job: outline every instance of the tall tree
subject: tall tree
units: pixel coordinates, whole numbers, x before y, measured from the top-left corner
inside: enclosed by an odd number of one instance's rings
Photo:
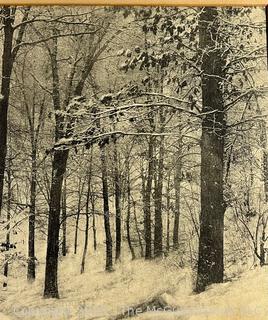
[[[4,177],[5,165],[5,161],[7,149],[7,122],[10,94],[11,76],[15,58],[17,54],[25,32],[25,26],[23,23],[27,20],[28,16],[29,8],[25,8],[25,10],[23,14],[22,23],[20,26],[16,26],[19,28],[18,35],[16,39],[16,47],[13,48],[14,33],[15,29],[14,24],[15,19],[16,7],[4,6],[0,9],[0,14],[2,19],[3,27],[3,43],[2,66],[2,72],[0,104],[0,214],[1,214],[3,191]]]
[[[27,278],[30,282],[35,279],[35,264],[36,260],[35,253],[35,231],[36,209],[37,185],[37,161],[38,147],[39,137],[40,131],[44,123],[45,109],[45,99],[41,102],[38,118],[36,115],[36,108],[35,101],[33,101],[32,110],[26,100],[25,96],[25,105],[27,117],[29,125],[30,132],[31,148],[31,175],[30,198],[30,208],[29,215],[28,248],[28,261]]]
[[[60,139],[68,137],[71,133],[71,119],[66,125],[66,120],[64,113],[72,98],[81,97],[84,87],[92,69],[99,56],[106,50],[107,43],[101,45],[101,41],[106,33],[106,29],[101,29],[100,35],[96,36],[96,29],[90,26],[90,30],[81,31],[86,35],[90,34],[90,46],[88,54],[82,59],[84,63],[83,67],[77,68],[77,64],[81,59],[80,57],[74,62],[68,76],[65,95],[65,100],[61,99],[58,51],[58,39],[62,36],[57,28],[53,25],[52,32],[52,47],[46,46],[50,57],[52,76],[52,97],[55,114],[56,125],[55,126],[55,142],[57,143]],[[48,229],[46,266],[45,283],[44,296],[49,297],[58,298],[57,274],[58,262],[60,215],[63,178],[66,170],[69,153],[69,149],[54,149],[52,164],[52,179],[50,193],[49,218]],[[74,85],[74,76],[77,76],[76,80]],[[71,35],[76,35],[75,30]],[[80,48],[77,49],[78,53]]]
[[[2,7],[1,11],[3,24],[4,38],[3,46],[2,65],[2,77],[1,86],[0,109],[0,211],[2,207],[3,189],[4,181],[5,163],[7,148],[7,120],[9,103],[10,93],[10,86],[13,63],[12,47],[14,31],[13,27],[14,19],[14,10],[10,7]]]
[[[199,19],[199,44],[203,56],[201,69],[202,69],[201,81],[202,95],[202,110],[204,114],[202,122],[201,153],[201,204],[198,267],[196,291],[201,292],[209,285],[213,283],[218,283],[223,281],[224,266],[223,255],[224,218],[225,206],[223,194],[224,188],[223,183],[224,161],[224,140],[226,128],[225,119],[223,96],[221,89],[221,79],[224,78],[224,71],[225,61],[223,60],[220,43],[221,37],[218,26],[219,22],[218,17],[218,9],[213,7],[208,7],[202,9]]]
[[[63,179],[66,171],[66,168],[69,151],[67,150],[56,150],[53,155],[52,166],[52,178],[50,190],[49,216],[48,223],[47,251],[46,258],[45,284],[44,293],[44,297],[59,298],[57,278],[58,268],[59,237],[60,223],[61,200]],[[61,110],[60,91],[59,66],[58,65],[58,30],[53,28],[53,35],[54,35],[52,47],[51,49],[47,46],[49,53],[51,63],[52,77],[52,96],[54,109],[57,113],[55,115],[56,124],[55,129],[55,141],[57,141],[64,136],[64,121],[63,116],[58,112]]]

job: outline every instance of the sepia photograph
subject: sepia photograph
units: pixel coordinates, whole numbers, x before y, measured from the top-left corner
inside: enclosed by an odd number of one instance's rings
[[[264,320],[268,318],[268,68],[267,45],[268,8],[264,6],[179,5],[138,5],[83,5],[33,5],[19,2],[15,4],[1,2],[0,8],[0,320],[117,320],[121,319],[154,320]]]

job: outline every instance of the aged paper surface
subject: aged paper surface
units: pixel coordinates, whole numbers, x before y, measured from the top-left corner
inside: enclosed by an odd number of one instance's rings
[[[0,0],[0,68],[1,72],[0,95],[0,320],[31,319],[81,320],[100,319],[188,319],[192,320],[233,319],[268,319],[268,168],[267,121],[268,112],[267,29],[266,2],[257,0],[247,3],[239,1],[101,1]]]

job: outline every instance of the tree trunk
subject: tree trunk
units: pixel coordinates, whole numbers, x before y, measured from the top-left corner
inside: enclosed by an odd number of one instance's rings
[[[181,173],[182,169],[181,156],[180,151],[179,151],[177,152],[176,153],[175,165],[174,178],[175,200],[174,220],[173,233],[173,249],[176,250],[179,248],[179,230],[180,210],[180,202],[181,182]],[[181,149],[181,140],[179,143],[179,150]]]
[[[260,242],[260,266],[263,266],[265,263],[265,252],[264,247],[266,236],[264,225],[263,223],[262,226],[262,234]]]
[[[28,223],[29,223],[28,246],[28,261],[27,278],[30,282],[34,280],[35,280],[35,259],[36,261],[35,254],[35,221],[36,203],[37,171],[37,148],[35,142],[32,146],[31,177],[30,201],[31,206],[30,207],[29,218]]]
[[[106,271],[113,271],[113,267],[112,248],[112,240],[110,226],[110,221],[109,202],[108,181],[107,165],[106,152],[105,146],[101,146],[100,149],[101,166],[102,174],[102,186],[103,198],[104,220],[104,224],[106,240]]]
[[[44,293],[44,297],[49,298],[59,298],[57,279],[58,264],[59,242],[60,219],[61,205],[62,189],[63,181],[66,169],[69,152],[68,150],[54,150],[54,153],[52,161],[52,175],[50,191],[49,216],[48,223],[47,251],[46,258],[45,284]],[[53,45],[52,50],[49,51],[51,60],[52,78],[52,92],[53,106],[55,111],[61,110],[60,97],[60,86],[58,64],[58,46],[57,39],[58,31],[53,29],[53,34],[56,38],[53,38]],[[55,141],[57,141],[65,136],[64,131],[64,120],[63,116],[57,113],[55,116],[56,123],[55,130]]]
[[[201,154],[201,202],[200,229],[198,267],[196,289],[197,293],[203,291],[210,284],[223,282],[224,264],[223,258],[224,218],[225,207],[223,195],[224,147],[225,125],[223,97],[220,87],[222,79],[224,75],[223,69],[225,64],[221,56],[222,53],[220,47],[215,48],[215,43],[219,43],[220,39],[214,39],[221,36],[218,31],[217,22],[217,9],[213,7],[207,7],[201,12],[199,23],[199,31],[200,47],[203,51],[202,72],[201,76],[203,113],[207,113],[204,117],[202,121]]]
[[[74,246],[74,254],[78,253],[77,252],[78,242],[78,236],[79,222],[80,218],[81,204],[81,199],[84,187],[84,183],[83,182],[81,186],[81,180],[80,178],[79,183],[79,193],[78,197],[77,212],[75,225],[75,229]],[[81,187],[81,191],[80,188],[80,186]]]
[[[85,207],[86,213],[86,219],[85,232],[85,236],[84,247],[83,252],[81,265],[81,269],[80,274],[84,273],[85,269],[86,253],[87,253],[88,243],[89,224],[89,205],[91,190],[91,171],[88,176],[88,185],[86,197],[86,209]]]
[[[62,256],[66,256],[67,252],[67,213],[67,199],[66,180],[66,176],[64,179],[63,185],[64,184],[63,188],[62,197]]]
[[[263,157],[262,162],[263,168],[262,166],[263,174],[264,186],[265,202],[268,203],[268,159],[267,142],[267,138],[266,121],[261,119],[260,124],[260,138],[261,146],[263,150]],[[267,213],[263,215],[262,220],[262,232],[260,242],[260,266],[263,266],[265,263],[265,252],[264,248],[266,240],[266,231],[268,215],[267,216]],[[257,102],[257,107],[258,107],[257,111],[261,116],[261,111]]]
[[[115,259],[116,261],[120,259],[121,249],[121,194],[119,168],[118,155],[116,141],[114,143],[114,172],[115,192],[115,209],[116,213],[115,217],[116,233],[116,252]]]
[[[94,251],[98,250],[97,249],[97,241],[96,226],[95,209],[95,202],[93,193],[92,191],[91,196],[92,213],[93,233],[93,241]]]
[[[136,257],[135,256],[135,252],[132,244],[130,232],[130,224],[131,206],[131,196],[130,179],[130,175],[129,168],[129,166],[127,172],[128,170],[127,188],[127,216],[126,223],[127,239],[129,247],[131,253],[132,259],[133,261]]]
[[[136,211],[136,203],[133,199],[133,211],[135,223],[136,230],[138,237],[141,255],[141,257],[144,257],[144,250],[143,246],[142,239],[139,228],[138,223],[138,221]]]
[[[10,217],[11,205],[12,189],[11,170],[11,161],[9,161],[9,163],[7,171],[7,187],[8,191],[7,208],[7,224],[8,222],[6,229],[7,229],[6,236],[6,251],[9,251],[10,245]],[[9,264],[8,259],[8,255],[6,255],[6,259],[4,266],[4,276],[7,277],[8,277]],[[4,281],[3,286],[4,287],[8,286],[7,285],[7,282]]]
[[[80,201],[79,199],[77,213],[76,217],[75,230],[74,246],[74,254],[77,254],[78,238],[78,230],[79,226],[80,212]]]
[[[92,216],[92,220],[93,236],[93,243],[94,251],[98,250],[97,249],[97,234],[96,223],[95,206],[95,200],[93,187],[92,185],[90,195],[91,203],[92,213],[91,211]],[[91,158],[90,162],[92,166],[93,157],[93,145],[91,148]],[[92,171],[92,167],[91,168],[91,173]]]
[[[28,259],[27,278],[29,282],[35,281],[35,265],[36,261],[35,252],[35,231],[36,209],[37,185],[37,163],[38,145],[38,141],[40,130],[44,123],[45,115],[45,102],[41,103],[39,113],[38,122],[36,127],[36,106],[34,102],[33,103],[31,109],[25,100],[26,115],[27,114],[30,132],[31,146],[31,175],[30,198],[30,207],[28,223]]]
[[[12,46],[14,30],[13,27],[14,18],[11,7],[2,7],[3,30],[4,34],[3,42],[2,65],[1,93],[0,102],[0,216],[1,212],[3,197],[4,177],[5,167],[5,163],[7,148],[7,122],[9,102],[10,92],[10,86],[12,69],[13,65]]]
[[[268,220],[268,216],[263,214],[261,223],[262,229],[261,237],[260,242],[260,266],[261,266],[265,265],[266,261],[265,248],[265,242],[267,241],[268,237],[266,235],[266,231]]]
[[[49,298],[59,298],[57,279],[58,263],[59,241],[61,198],[61,193],[64,175],[65,175],[66,167],[68,156],[68,150],[62,151],[55,150],[52,163],[52,180],[50,192],[49,218],[48,225],[47,250],[46,262],[45,281],[44,297]]]
[[[166,191],[167,195],[166,196],[167,214],[166,237],[166,252],[169,252],[170,248],[170,172],[168,175],[167,187]]]
[[[144,218],[145,240],[145,259],[151,259],[152,257],[152,246],[151,225],[151,200],[152,184],[154,172],[154,161],[153,157],[154,153],[154,139],[151,135],[149,138],[148,155],[148,166],[147,183],[145,188],[144,201]]]
[[[157,170],[156,174],[155,185],[155,214],[154,237],[154,256],[157,257],[161,257],[163,252],[163,233],[162,210],[162,206],[163,186],[163,182],[164,160],[164,141],[163,137],[161,137],[159,151],[159,157]]]

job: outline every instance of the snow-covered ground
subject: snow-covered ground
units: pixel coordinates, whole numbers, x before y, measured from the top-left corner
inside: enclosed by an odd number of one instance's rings
[[[7,291],[0,291],[0,320],[5,319],[4,314],[13,319],[23,319],[27,320],[42,319],[69,320],[110,319],[115,315],[119,315],[125,312],[130,315],[136,314],[138,319],[188,319],[192,320],[219,319],[267,319],[268,311],[268,267],[250,270],[234,281],[212,286],[205,292],[198,295],[192,294],[192,275],[190,270],[177,268],[173,257],[157,261],[151,261],[147,262],[140,259],[131,262],[128,256],[120,263],[115,266],[115,271],[107,274],[104,270],[103,251],[94,252],[88,255],[85,274],[80,275],[80,255],[69,254],[66,258],[61,258],[59,269],[59,284],[61,300],[42,299],[43,285],[44,263],[40,264],[37,271],[38,276],[36,282],[30,286],[25,279],[25,274],[18,274],[9,280]],[[139,314],[140,310],[131,308],[156,296],[160,297],[166,306],[165,311],[155,311],[153,304],[147,308],[145,313]]]
[[[264,267],[252,270],[245,273],[238,279],[234,281],[211,286],[208,290],[201,294],[197,295],[183,295],[177,292],[173,295],[165,294],[163,298],[169,306],[173,306],[173,312],[165,311],[159,312],[151,311],[138,316],[138,320],[159,319],[167,319],[171,320],[176,319],[199,320],[237,320],[254,319],[263,320],[268,318],[268,268]]]
[[[61,257],[59,264],[59,286],[61,299],[57,300],[42,298],[43,290],[46,244],[45,237],[40,235],[37,240],[37,250],[38,263],[36,272],[37,278],[34,284],[30,285],[26,280],[26,261],[22,260],[10,266],[8,282],[8,287],[4,291],[0,286],[0,320],[14,319],[32,320],[41,319],[70,320],[109,319],[124,312],[128,315],[137,314],[137,319],[188,319],[192,320],[219,319],[266,319],[268,314],[268,267],[257,268],[241,275],[241,277],[230,282],[213,286],[203,293],[199,295],[192,294],[193,275],[190,269],[179,268],[176,255],[172,254],[168,257],[162,260],[145,261],[141,258],[131,262],[129,250],[124,244],[122,252],[122,261],[115,265],[115,271],[107,274],[104,270],[105,263],[104,240],[99,233],[98,251],[94,252],[91,244],[89,248],[86,263],[85,273],[81,276],[80,268],[83,244],[83,233],[81,232],[79,240],[78,254],[74,255],[70,246],[67,257]],[[136,308],[140,303],[150,301],[155,296],[159,297],[167,307],[164,312],[152,311],[154,305],[150,304],[145,313],[139,314],[140,310]],[[17,244],[17,250],[26,256],[27,250],[27,231],[26,225],[14,240]],[[247,266],[241,264],[241,266],[235,266],[235,271],[228,268],[228,279],[232,277]],[[73,230],[70,230],[70,240]]]
[[[191,275],[189,270],[178,269],[171,259],[165,260],[158,262],[146,262],[140,259],[131,262],[128,255],[122,262],[115,265],[115,271],[111,273],[105,273],[104,268],[103,251],[101,250],[96,253],[88,254],[85,273],[80,275],[81,254],[77,256],[72,254],[60,260],[59,275],[60,300],[48,299],[42,299],[43,287],[44,264],[42,263],[37,270],[37,278],[35,283],[31,285],[26,282],[25,273],[9,279],[7,291],[0,291],[0,311],[11,316],[23,319],[55,319],[59,320],[64,319],[90,319],[96,316],[100,316],[108,317],[108,315],[120,313],[125,308],[152,295],[170,291],[178,288],[187,293],[191,293]],[[85,318],[81,318],[81,314],[85,314]]]

